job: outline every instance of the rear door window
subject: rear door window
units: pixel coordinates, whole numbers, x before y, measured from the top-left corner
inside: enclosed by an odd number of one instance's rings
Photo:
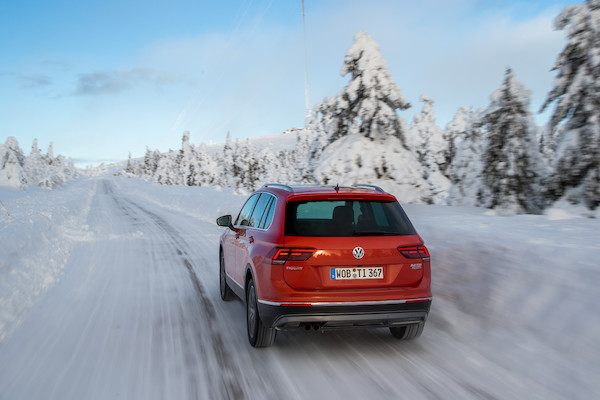
[[[268,200],[266,204],[265,209],[260,219],[258,226],[259,229],[268,229],[272,222],[275,209],[276,197],[271,195],[263,194]],[[262,201],[262,196],[261,199]]]
[[[267,222],[266,219],[268,215],[273,198],[273,196],[267,193],[261,193],[259,198],[254,209],[250,218],[248,226],[257,228],[265,229],[264,226]],[[263,227],[261,228],[261,222]]]
[[[415,231],[398,202],[363,200],[325,200],[321,201],[313,201],[287,202],[286,211],[285,234],[292,236],[332,236],[336,237],[357,236],[400,235],[414,235]]]
[[[258,199],[259,199],[260,194],[256,193],[251,196],[246,202],[242,208],[238,216],[234,225],[246,226],[250,226],[251,221],[250,218]]]

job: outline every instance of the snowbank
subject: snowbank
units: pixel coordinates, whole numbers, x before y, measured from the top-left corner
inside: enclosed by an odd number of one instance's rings
[[[26,191],[4,187],[0,187],[0,200],[4,206],[0,208],[0,342],[17,325],[24,311],[32,305],[49,288],[59,280],[71,250],[79,240],[93,240],[86,232],[86,221],[91,197],[94,192],[95,181],[78,180],[54,191],[30,186]]]
[[[598,392],[597,376],[599,372],[600,345],[597,338],[600,333],[600,315],[597,311],[597,284],[600,280],[600,220],[578,217],[566,218],[569,212],[559,213],[566,219],[557,219],[558,209],[547,216],[524,215],[505,217],[488,215],[487,210],[473,207],[454,207],[407,205],[405,209],[428,245],[432,258],[434,305],[429,323],[477,351],[483,358],[499,364],[506,370],[518,371],[524,381],[512,383],[523,386],[532,381],[540,383],[547,388],[547,395],[537,393],[542,398],[593,398]]]

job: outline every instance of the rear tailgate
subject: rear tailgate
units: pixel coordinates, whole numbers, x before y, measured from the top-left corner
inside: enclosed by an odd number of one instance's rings
[[[419,283],[423,276],[423,260],[419,258],[415,259],[407,259],[396,248],[422,245],[422,241],[418,235],[407,236],[371,236],[349,237],[286,237],[284,245],[290,248],[312,248],[317,249],[312,257],[305,261],[288,261],[283,265],[285,282],[292,288],[300,290],[320,290],[398,287],[414,286]],[[356,248],[356,257],[353,253]]]

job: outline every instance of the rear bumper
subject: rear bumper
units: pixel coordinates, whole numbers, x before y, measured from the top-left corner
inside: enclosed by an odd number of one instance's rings
[[[321,329],[343,329],[357,327],[385,327],[406,325],[426,321],[431,305],[431,298],[405,301],[397,301],[333,303],[293,304],[276,303],[259,300],[258,308],[261,319],[265,326],[283,330],[296,328],[307,325],[317,326]]]

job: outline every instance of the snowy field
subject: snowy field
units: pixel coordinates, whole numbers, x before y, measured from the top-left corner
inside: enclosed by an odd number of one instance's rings
[[[596,399],[600,390],[600,315],[596,307],[600,277],[600,220],[579,217],[557,207],[540,216],[496,217],[484,209],[417,205],[404,206],[432,253],[434,303],[422,337],[408,343],[394,340],[386,329],[333,332],[280,332],[273,348],[251,349],[245,336],[244,307],[240,301],[221,302],[218,287],[218,238],[222,230],[213,223],[218,215],[236,212],[246,198],[226,189],[161,186],[123,177],[81,178],[53,191],[31,188],[23,192],[0,187],[0,299],[0,399],[194,399],[241,398],[296,399],[312,398],[509,399]]]

